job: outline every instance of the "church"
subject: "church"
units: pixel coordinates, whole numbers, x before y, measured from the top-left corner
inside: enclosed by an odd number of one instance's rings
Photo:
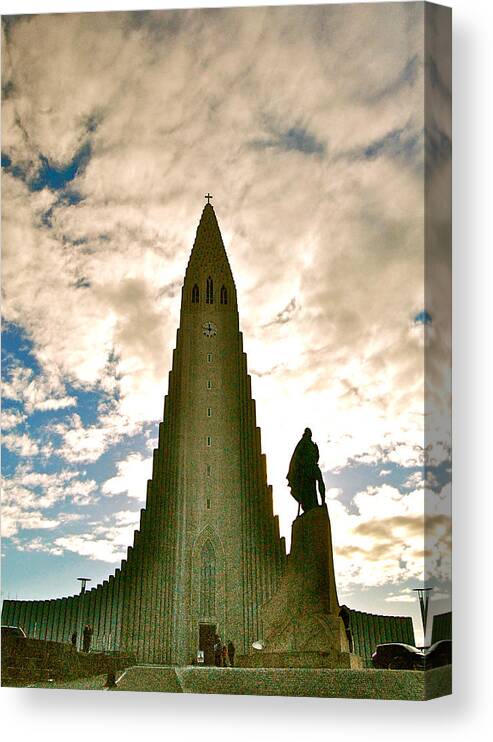
[[[274,593],[285,564],[285,545],[279,534],[278,519],[273,515],[272,492],[267,483],[265,457],[261,452],[261,444],[239,323],[236,288],[213,206],[207,201],[202,214],[183,282],[180,319],[158,444],[154,457],[152,478],[148,485],[146,508],[142,512],[140,528],[121,571],[126,584],[119,647],[146,661],[188,665],[200,649],[210,656],[215,634],[234,644],[242,654],[262,633],[258,608]]]
[[[139,527],[120,567],[103,583],[79,595],[50,600],[32,601],[4,600],[1,624],[22,626],[29,637],[68,643],[74,631],[80,636],[84,625],[92,626],[94,650],[128,652],[140,662],[184,666],[196,661],[199,650],[206,664],[212,664],[215,636],[234,643],[238,655],[247,655],[264,633],[261,610],[275,595],[287,568],[285,541],[280,537],[278,517],[273,514],[272,490],[267,481],[266,459],[261,449],[261,438],[239,323],[236,287],[215,213],[207,195],[186,271],[182,289],[180,320],[158,441],[153,457],[152,479],[147,482],[146,507],[141,510]],[[354,651],[368,663],[379,640],[414,643],[412,619],[368,614],[343,608]]]

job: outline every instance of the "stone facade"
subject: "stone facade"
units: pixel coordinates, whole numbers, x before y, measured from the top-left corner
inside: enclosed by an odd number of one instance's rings
[[[131,576],[123,609],[121,647],[146,660],[188,665],[198,650],[200,627],[216,632],[225,640],[231,639],[241,653],[261,634],[259,608],[274,592],[284,568],[285,549],[272,508],[272,490],[267,484],[265,456],[261,454],[260,431],[256,426],[255,411],[239,325],[236,289],[214,211],[209,203],[205,205],[183,284],[180,322],[157,449],[154,458],[153,479],[149,482],[146,507],[126,568]]]

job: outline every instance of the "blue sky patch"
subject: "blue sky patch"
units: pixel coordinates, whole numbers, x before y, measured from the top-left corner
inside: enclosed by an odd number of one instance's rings
[[[46,187],[53,191],[64,189],[73,180],[84,171],[89,161],[91,154],[91,145],[88,141],[80,148],[69,163],[63,166],[59,167],[53,164],[43,155],[39,156],[41,166],[37,176],[30,186],[33,191],[41,190]]]
[[[20,166],[13,163],[11,158],[7,154],[2,152],[1,157],[1,166],[3,170],[7,173],[11,174],[13,177],[25,180],[26,176],[25,170]]]
[[[283,131],[273,132],[272,136],[268,138],[255,140],[251,144],[252,147],[258,149],[275,149],[286,152],[293,151],[297,151],[307,155],[316,155],[321,156],[325,154],[326,148],[325,144],[317,139],[303,127],[299,126],[294,126]]]
[[[24,168],[13,162],[11,157],[3,152],[1,156],[1,166],[4,171],[26,183],[30,190],[35,192],[47,188],[53,192],[59,192],[58,202],[43,215],[42,221],[45,226],[50,226],[53,207],[61,204],[68,205],[77,205],[83,198],[80,193],[69,185],[75,178],[83,173],[91,157],[91,144],[87,141],[77,152],[69,163],[63,166],[52,165],[46,156],[39,154],[40,167],[35,178],[30,180]]]
[[[406,128],[396,129],[373,141],[360,151],[356,153],[356,158],[360,159],[373,160],[383,156],[403,158],[409,160],[413,158],[418,154],[421,137],[420,133],[413,133]]]
[[[432,317],[428,311],[423,309],[419,313],[415,315],[414,319],[414,323],[417,324],[428,325],[432,324]]]

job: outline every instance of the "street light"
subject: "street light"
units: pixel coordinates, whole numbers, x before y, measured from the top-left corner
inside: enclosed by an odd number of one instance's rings
[[[423,630],[423,646],[426,646],[426,641],[427,619],[428,615],[429,593],[433,589],[431,586],[427,588],[416,588],[412,590],[417,592],[419,601]]]
[[[83,609],[84,595],[86,591],[86,586],[87,582],[91,581],[91,578],[84,577],[80,577],[76,579],[81,582],[80,598],[79,603],[79,614],[77,634],[77,645],[78,651],[81,651],[83,647],[82,643],[83,639],[83,632],[82,628],[83,618]]]

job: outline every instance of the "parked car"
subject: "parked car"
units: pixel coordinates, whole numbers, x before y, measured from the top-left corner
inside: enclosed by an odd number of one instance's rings
[[[452,644],[451,640],[441,640],[430,647],[422,649],[402,643],[391,643],[379,644],[372,656],[372,662],[374,667],[378,669],[394,669],[425,670],[449,664],[451,663],[452,649]]]
[[[1,635],[2,641],[9,637],[20,638],[27,638],[25,631],[21,627],[15,626],[5,626],[1,625]]]
[[[374,667],[380,669],[424,669],[424,661],[425,663],[424,653],[419,649],[413,646],[402,643],[386,643],[384,644],[379,644],[372,656],[372,662]]]
[[[425,650],[426,669],[428,669],[445,665],[451,664],[452,660],[452,641],[449,639],[438,641],[429,648]]]

